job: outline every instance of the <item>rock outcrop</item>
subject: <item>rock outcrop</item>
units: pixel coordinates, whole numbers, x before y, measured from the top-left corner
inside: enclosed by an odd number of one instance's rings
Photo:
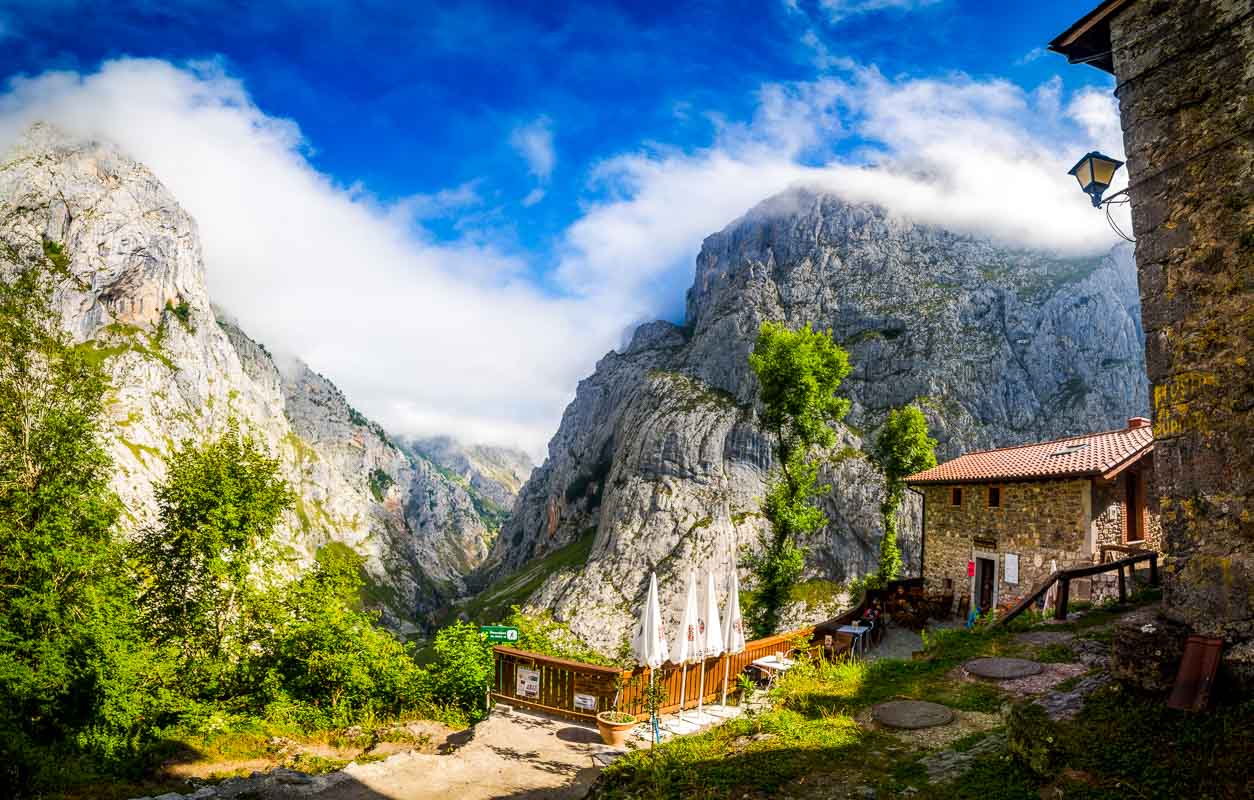
[[[165,456],[186,441],[199,442],[222,432],[231,418],[260,438],[281,461],[283,474],[298,494],[295,509],[284,519],[279,534],[291,557],[285,568],[293,574],[309,564],[321,545],[340,541],[364,556],[386,619],[402,631],[421,624],[426,615],[463,590],[463,578],[486,557],[497,527],[476,508],[483,498],[466,482],[454,480],[428,460],[400,450],[381,428],[354,410],[336,387],[298,360],[281,363],[210,303],[196,224],[149,170],[106,144],[75,142],[47,125],[36,125],[0,163],[0,239],[27,249],[51,240],[64,248],[71,277],[56,289],[54,301],[65,328],[104,365],[110,377],[106,438],[116,469],[113,486],[125,505],[124,524],[131,531],[155,523],[153,485],[164,477]]]
[[[768,200],[703,243],[683,327],[660,321],[640,326],[626,349],[606,355],[579,388],[549,446],[548,458],[527,482],[479,580],[494,580],[586,537],[594,537],[586,564],[550,575],[530,604],[551,609],[580,635],[608,653],[621,647],[643,595],[649,569],[658,570],[668,618],[677,619],[684,573],[692,566],[726,575],[740,546],[755,545],[764,526],[758,505],[772,461],[771,442],[755,425],[755,382],[746,360],[763,320],[827,328],[850,352],[854,370],[842,387],[854,404],[820,476],[833,490],[823,501],[832,523],[806,544],[809,577],[839,583],[874,570],[882,530],[877,511],[884,485],[864,452],[889,409],[913,402],[923,409],[944,459],[968,450],[1122,426],[1127,417],[1148,410],[1137,290],[1130,249],[1120,246],[1104,257],[1072,258],[1008,248],[983,239],[903,220],[874,207],[846,203],[832,195],[797,190]],[[917,500],[903,509],[907,566],[918,566]]]

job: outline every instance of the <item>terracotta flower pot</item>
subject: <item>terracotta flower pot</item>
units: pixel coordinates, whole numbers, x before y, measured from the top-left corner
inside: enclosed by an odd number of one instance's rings
[[[621,748],[625,747],[628,734],[637,724],[636,719],[630,715],[612,711],[607,711],[597,714],[597,726],[604,743],[615,748]]]

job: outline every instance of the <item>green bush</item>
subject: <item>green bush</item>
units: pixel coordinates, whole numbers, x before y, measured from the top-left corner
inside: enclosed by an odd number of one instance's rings
[[[435,663],[432,667],[433,695],[437,702],[462,709],[473,717],[481,716],[486,710],[486,694],[494,673],[494,661],[491,646],[486,642],[477,625],[459,621],[440,630],[434,640]]]
[[[402,644],[377,625],[375,615],[355,609],[362,584],[362,558],[346,548],[337,548],[319,561],[316,568],[289,586],[282,587],[264,635],[258,639],[257,654],[247,667],[252,678],[260,681],[258,701],[266,707],[268,718],[317,727],[341,727],[378,718],[402,716],[431,707],[430,676],[414,661],[412,647]]]
[[[101,367],[72,345],[51,308],[52,273],[69,263],[61,247],[46,241],[41,252],[1,243],[10,277],[0,280],[0,795],[15,796],[37,791],[94,764],[118,765],[142,750],[173,704],[164,687],[169,667],[139,639],[132,584],[114,528],[121,507],[107,486],[112,466],[98,439],[106,377]]]

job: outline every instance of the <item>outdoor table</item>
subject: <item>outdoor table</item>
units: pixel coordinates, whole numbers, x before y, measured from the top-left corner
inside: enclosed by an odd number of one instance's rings
[[[864,638],[872,629],[868,626],[861,626],[848,625],[838,628],[838,632],[843,634],[850,635],[853,639],[852,653],[865,655],[865,642]]]
[[[761,671],[767,678],[767,686],[768,690],[772,686],[774,681],[778,676],[792,667],[795,663],[793,660],[786,658],[781,659],[774,655],[771,655],[751,662],[750,666],[754,667]]]

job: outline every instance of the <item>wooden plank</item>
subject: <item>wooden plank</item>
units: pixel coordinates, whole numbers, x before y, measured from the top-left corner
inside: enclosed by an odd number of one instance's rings
[[[1065,572],[1059,579],[1059,590],[1055,612],[1055,619],[1060,620],[1065,620],[1066,618],[1070,592],[1070,579]]]

